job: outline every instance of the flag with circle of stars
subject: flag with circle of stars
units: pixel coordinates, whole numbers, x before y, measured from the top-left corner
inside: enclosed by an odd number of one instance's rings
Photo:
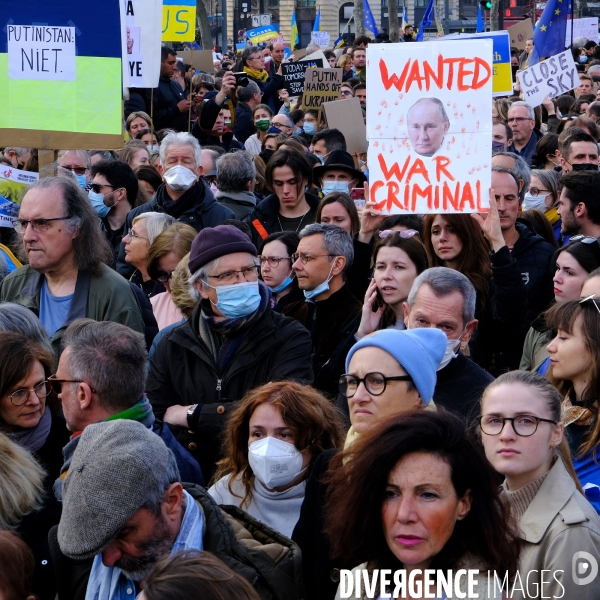
[[[534,47],[528,61],[528,65],[532,66],[540,62],[541,59],[555,55],[564,51],[565,47],[565,37],[567,22],[567,17],[570,11],[570,0],[548,0],[542,15],[537,24],[533,37]]]

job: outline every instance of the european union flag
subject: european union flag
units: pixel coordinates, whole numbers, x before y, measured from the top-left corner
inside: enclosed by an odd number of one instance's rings
[[[431,23],[434,16],[434,0],[429,0],[429,3],[426,9],[421,22],[419,28],[416,38],[416,41],[424,41],[424,28],[429,27]]]
[[[478,7],[477,20],[476,33],[485,32],[485,26],[483,17],[481,3]]]
[[[542,58],[550,57],[565,50],[565,36],[567,21],[567,17],[569,13],[569,0],[548,0],[545,8],[540,19],[537,24],[533,37],[534,47],[528,59],[528,65],[532,66],[539,63]]]
[[[376,38],[380,33],[375,23],[375,20],[369,5],[368,0],[364,0],[364,26],[373,33]]]

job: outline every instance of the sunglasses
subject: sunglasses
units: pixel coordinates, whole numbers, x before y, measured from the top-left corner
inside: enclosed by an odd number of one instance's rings
[[[63,384],[68,383],[80,383],[83,381],[77,380],[68,380],[60,379],[56,378],[56,375],[51,375],[53,376],[48,377],[47,383],[49,384],[52,390],[56,394],[62,394],[62,388]],[[96,390],[90,386],[91,391],[96,394]]]
[[[384,230],[379,233],[379,238],[386,238],[393,235],[398,234],[401,238],[406,239],[410,238],[416,235],[419,236],[419,231],[412,229],[410,229],[399,231],[392,229],[387,229],[389,230]]]

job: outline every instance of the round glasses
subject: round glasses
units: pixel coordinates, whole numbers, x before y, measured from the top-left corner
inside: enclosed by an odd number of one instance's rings
[[[387,386],[387,381],[414,381],[410,375],[386,377],[382,373],[374,372],[365,374],[365,378],[359,378],[353,375],[347,374],[342,375],[339,380],[339,391],[347,398],[353,397],[357,390],[360,383],[363,383],[368,393],[374,396],[378,396],[384,393]]]
[[[48,396],[50,392],[50,386],[48,385],[48,381],[44,380],[31,389],[22,388],[14,391],[12,394],[8,395],[12,404],[15,406],[21,406],[28,400],[31,392],[34,392],[39,399],[42,399]]]
[[[491,415],[484,415],[479,418],[479,424],[482,431],[487,435],[493,436],[498,435],[502,432],[507,421],[510,421],[514,432],[519,436],[524,437],[528,437],[532,435],[536,432],[540,422],[547,422],[556,425],[558,422],[529,415],[522,415],[512,418],[507,418]]]

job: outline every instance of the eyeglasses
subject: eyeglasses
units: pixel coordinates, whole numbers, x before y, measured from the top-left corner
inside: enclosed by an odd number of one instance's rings
[[[291,257],[286,257],[264,256],[259,256],[260,263],[261,267],[266,263],[273,268],[277,268],[281,261],[286,260],[291,260]]]
[[[521,124],[527,121],[532,121],[533,119],[519,117],[515,117],[513,118],[508,118],[507,121],[510,124]]]
[[[556,425],[555,421],[541,418],[529,415],[522,415],[512,418],[504,418],[492,415],[484,415],[479,418],[479,424],[482,431],[487,435],[495,436],[501,433],[507,421],[510,421],[514,432],[519,436],[524,437],[528,437],[532,435],[536,432],[540,422],[547,422]]]
[[[337,255],[326,254],[316,255],[312,256],[307,254],[301,253],[295,253],[291,255],[292,264],[300,260],[302,264],[306,264],[310,261],[315,259],[319,257],[329,257]]]
[[[594,237],[582,235],[576,235],[571,237],[569,241],[572,242],[580,242],[586,244],[590,244],[597,243],[598,239]]]
[[[80,383],[84,382],[80,380],[71,380],[57,379],[56,375],[52,375],[48,378],[47,382],[55,393],[58,394],[62,393],[62,385],[65,383]],[[96,394],[96,390],[90,386],[91,391]]]
[[[550,194],[552,193],[548,190],[541,190],[535,187],[531,187],[528,192],[534,197],[536,197],[541,194],[546,195]]]
[[[402,230],[400,231],[392,229],[387,229],[389,230],[384,230],[379,233],[379,238],[386,238],[393,235],[398,234],[401,238],[406,239],[410,238],[416,235],[419,236],[419,231],[412,229]]]
[[[141,236],[135,232],[132,228],[130,228],[127,233],[127,237],[128,236],[133,240],[134,238],[143,239],[148,241],[148,238]]]
[[[585,304],[586,302],[590,302],[595,307],[599,314],[600,314],[600,309],[598,305],[598,300],[595,299],[596,294],[592,294],[584,298],[579,301],[579,304]]]
[[[158,281],[162,283],[165,283],[171,279],[174,271],[170,271],[172,272],[166,273],[162,272],[162,273],[158,275],[157,280]]]
[[[113,189],[117,189],[113,186],[108,184],[102,184],[92,183],[91,185],[91,189],[96,193],[100,193],[101,189],[104,187],[109,187]]]
[[[80,175],[84,175],[88,169],[86,168],[88,167],[77,167],[63,166],[61,167]]]
[[[254,281],[258,275],[258,265],[253,265],[240,270],[227,271],[218,275],[208,275],[209,278],[215,279],[221,283],[225,284],[234,283],[237,281],[238,277],[237,276],[239,272],[247,280]]]
[[[410,375],[386,377],[381,373],[373,372],[366,374],[364,378],[359,378],[349,374],[345,374],[340,377],[339,382],[338,389],[346,398],[350,398],[354,396],[360,384],[363,383],[368,393],[374,396],[378,396],[384,393],[387,386],[387,381],[414,381]]]
[[[18,219],[13,222],[13,226],[17,233],[23,235],[26,231],[29,224],[31,224],[33,231],[40,233],[47,232],[49,228],[49,223],[53,221],[63,220],[67,220],[71,218],[67,216],[66,217],[43,219],[22,220]]]
[[[48,396],[50,392],[48,385],[48,381],[44,380],[31,389],[27,389],[23,388],[16,390],[8,396],[11,402],[14,406],[21,406],[28,400],[31,392],[34,392],[38,398],[42,399]]]

